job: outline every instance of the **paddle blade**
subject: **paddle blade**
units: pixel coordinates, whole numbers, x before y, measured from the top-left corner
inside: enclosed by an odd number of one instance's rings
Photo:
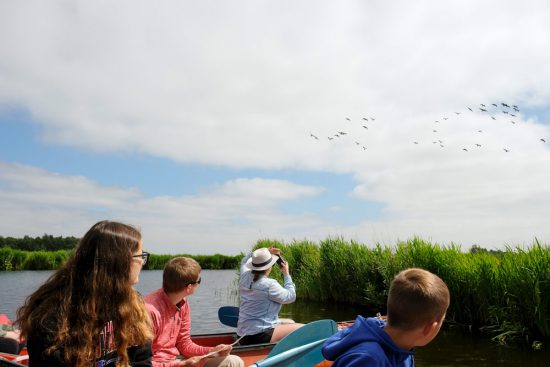
[[[312,366],[324,360],[324,358],[321,353],[321,349],[325,339],[331,336],[337,332],[337,324],[332,320],[321,320],[309,323],[289,334],[275,345],[275,346],[265,359],[256,363],[257,367],[280,366],[295,367]]]
[[[255,363],[255,367],[277,367],[300,366],[313,366],[320,362],[324,359],[323,356],[319,357],[316,352],[321,350],[322,347],[327,338],[326,338],[294,348],[264,359]]]
[[[227,326],[233,327],[237,327],[239,314],[239,308],[234,306],[224,306],[219,308],[218,312],[218,316],[221,323]]]

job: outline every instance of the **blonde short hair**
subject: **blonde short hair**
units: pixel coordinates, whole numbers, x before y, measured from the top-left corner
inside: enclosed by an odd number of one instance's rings
[[[441,320],[445,314],[450,303],[450,294],[447,286],[441,278],[431,272],[418,268],[409,268],[398,273],[392,281],[389,291],[387,305],[388,325],[403,330],[412,330],[431,322]]]

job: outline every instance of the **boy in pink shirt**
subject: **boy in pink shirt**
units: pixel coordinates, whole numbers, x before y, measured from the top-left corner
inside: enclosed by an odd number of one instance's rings
[[[145,296],[145,300],[150,316],[154,334],[152,349],[153,353],[152,361],[154,367],[177,367],[181,366],[196,367],[244,367],[244,362],[238,356],[230,355],[231,345],[221,344],[215,347],[206,347],[195,344],[191,339],[191,328],[190,309],[186,297],[194,293],[201,281],[200,275],[201,267],[194,259],[183,257],[173,259],[166,264],[163,274],[163,287]],[[212,352],[217,352],[217,356],[207,357],[202,356]],[[185,360],[175,359],[179,356],[185,356]]]

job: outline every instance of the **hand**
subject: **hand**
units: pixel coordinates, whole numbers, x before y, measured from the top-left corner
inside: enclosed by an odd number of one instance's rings
[[[280,267],[280,269],[283,275],[289,275],[289,267],[288,262],[284,261]]]
[[[219,356],[225,356],[229,355],[232,349],[232,345],[226,344],[221,344],[216,346],[210,351],[213,352],[217,352]]]
[[[268,248],[269,252],[273,255],[278,255],[276,256],[280,255],[281,252],[280,249],[276,248],[272,246]]]
[[[7,338],[15,339],[19,344],[21,342],[20,337],[21,337],[20,332],[20,330],[16,330],[18,329],[11,331],[7,331],[5,335],[6,339]]]

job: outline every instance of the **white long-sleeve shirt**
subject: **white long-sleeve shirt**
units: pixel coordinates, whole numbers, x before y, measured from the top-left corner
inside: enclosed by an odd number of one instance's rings
[[[284,275],[284,286],[282,286],[275,280],[262,275],[256,282],[253,282],[254,275],[250,269],[245,266],[246,262],[252,255],[250,252],[241,262],[239,287],[240,295],[240,305],[237,332],[238,336],[257,334],[267,329],[274,328],[278,321],[278,314],[282,305],[295,302],[296,296],[295,286],[290,275]]]

